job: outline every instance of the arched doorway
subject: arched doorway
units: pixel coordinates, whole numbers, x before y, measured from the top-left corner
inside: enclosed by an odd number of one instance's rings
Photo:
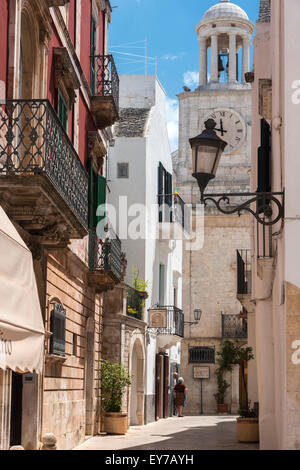
[[[132,376],[132,383],[130,389],[130,426],[140,425],[144,425],[144,370],[145,358],[144,349],[141,341],[139,338],[135,338],[131,352],[131,359],[130,368]]]

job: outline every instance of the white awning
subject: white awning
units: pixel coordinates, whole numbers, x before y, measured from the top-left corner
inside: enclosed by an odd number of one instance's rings
[[[9,369],[20,372],[41,372],[43,365],[44,339],[44,326],[40,306],[36,281],[33,266],[32,254],[1,207],[0,206],[0,368]]]

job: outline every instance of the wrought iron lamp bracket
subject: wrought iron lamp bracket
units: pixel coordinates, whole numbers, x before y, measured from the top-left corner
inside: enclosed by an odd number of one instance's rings
[[[202,191],[201,196],[201,204],[207,206],[208,202],[212,202],[220,212],[226,215],[231,215],[236,213],[240,216],[243,211],[251,213],[262,226],[272,226],[284,218],[284,192],[248,193],[234,193],[212,194],[205,194]],[[231,205],[230,199],[234,197],[249,197],[250,199],[232,208],[228,209],[224,208],[224,204]],[[256,209],[251,208],[252,204],[261,202],[261,205],[256,204]],[[271,201],[275,207],[273,211]],[[260,217],[263,213],[264,218]],[[279,200],[281,196],[282,201]]]

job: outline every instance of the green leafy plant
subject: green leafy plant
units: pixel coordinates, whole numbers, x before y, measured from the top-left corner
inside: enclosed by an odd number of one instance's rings
[[[139,278],[139,273],[134,266],[133,270],[134,278],[132,283],[132,287],[129,290],[127,294],[127,312],[130,316],[134,316],[141,319],[143,314],[143,312],[145,305],[145,296],[141,295],[141,292],[147,296],[147,292],[148,282],[141,278]]]
[[[217,404],[224,404],[225,400],[226,392],[230,386],[224,378],[224,373],[232,371],[233,367],[233,363],[235,359],[235,348],[234,344],[230,341],[224,341],[221,345],[221,349],[217,353],[217,361],[218,367],[215,373],[217,378],[218,388],[218,392],[214,396],[216,400]]]
[[[257,410],[256,412],[255,408],[251,408],[251,403],[249,400],[247,407],[242,409],[239,409],[238,412],[241,418],[256,418],[257,416]]]
[[[250,407],[248,397],[248,393],[246,379],[245,369],[247,364],[250,360],[254,359],[253,348],[246,346],[237,342],[235,344],[235,351],[233,365],[239,365],[240,367],[243,384],[244,389],[245,393],[245,400],[242,409],[249,413]]]
[[[140,292],[146,292],[147,290],[148,285],[148,281],[146,281],[142,278],[139,278],[139,271],[133,266],[132,268],[134,276],[132,287],[136,290]]]
[[[122,400],[126,387],[131,385],[131,381],[132,377],[129,373],[127,369],[122,366],[122,364],[117,364],[111,363],[105,360],[101,360],[100,363],[101,392],[101,399],[102,409],[106,412],[120,412],[122,407]]]
[[[224,380],[223,375],[226,371],[231,372],[234,365],[239,365],[240,367],[243,386],[245,393],[245,399],[239,412],[242,417],[252,417],[256,416],[255,410],[250,408],[250,403],[248,399],[248,395],[245,370],[247,363],[254,358],[253,349],[237,341],[233,342],[228,340],[222,343],[220,351],[217,354],[217,360],[218,368],[215,373],[217,377],[218,385],[218,393],[214,395],[215,398],[218,404],[223,404],[225,399],[226,391],[229,387],[226,381]]]

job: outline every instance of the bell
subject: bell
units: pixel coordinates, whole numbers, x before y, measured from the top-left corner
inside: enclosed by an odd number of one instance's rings
[[[218,66],[218,70],[219,72],[223,72],[225,70],[223,64],[222,60],[220,55],[219,54]]]

